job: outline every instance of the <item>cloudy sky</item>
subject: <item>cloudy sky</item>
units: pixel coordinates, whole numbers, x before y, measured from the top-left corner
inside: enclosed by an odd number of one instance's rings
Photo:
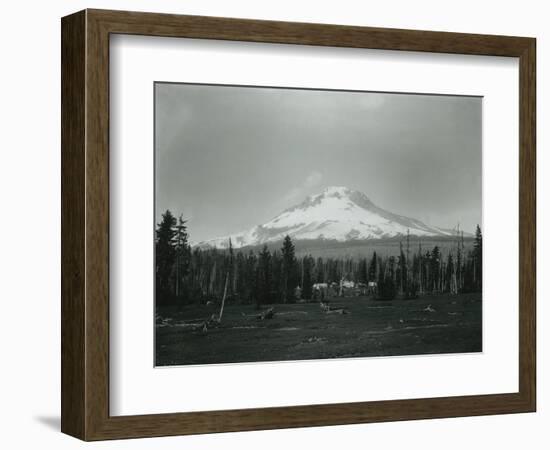
[[[472,97],[332,91],[155,83],[155,107],[156,209],[157,221],[166,208],[187,219],[191,241],[198,241],[241,231],[269,220],[285,209],[328,186],[344,186],[364,192],[375,204],[392,212],[419,219],[431,225],[452,228],[459,222],[464,230],[473,231],[476,224],[481,222],[481,134],[482,98]]]

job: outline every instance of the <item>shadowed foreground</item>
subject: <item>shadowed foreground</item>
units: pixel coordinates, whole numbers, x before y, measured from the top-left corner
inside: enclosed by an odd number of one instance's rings
[[[275,316],[269,320],[259,320],[253,305],[226,305],[221,326],[204,331],[197,324],[219,311],[219,306],[157,307],[156,344],[156,366],[267,361],[274,361],[448,353],[482,352],[482,311],[481,294],[463,294],[458,295],[434,295],[411,300],[378,301],[362,297],[332,299],[329,304],[333,308],[345,308],[348,314],[327,313],[322,311],[318,303],[273,305]]]

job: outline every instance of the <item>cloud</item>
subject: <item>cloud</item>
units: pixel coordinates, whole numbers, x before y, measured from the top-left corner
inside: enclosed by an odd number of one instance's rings
[[[284,202],[289,205],[293,203],[301,200],[308,195],[308,191],[314,188],[320,184],[323,178],[323,174],[317,171],[313,171],[304,179],[301,185],[293,188],[284,196]]]
[[[311,188],[317,186],[321,183],[323,176],[320,172],[314,171],[308,176],[304,182],[303,186],[306,188]]]

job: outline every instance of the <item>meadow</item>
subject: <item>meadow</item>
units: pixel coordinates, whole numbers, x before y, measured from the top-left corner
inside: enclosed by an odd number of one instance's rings
[[[225,306],[221,323],[216,326],[202,326],[211,316],[219,313],[219,305],[158,306],[156,313],[156,366],[185,365],[301,360],[452,353],[482,352],[482,305],[480,293],[451,295],[447,294],[427,295],[414,299],[377,300],[365,296],[328,298],[331,311],[323,310],[318,302],[265,305],[258,312],[253,305],[230,304]],[[261,320],[260,314],[273,307],[273,318]]]

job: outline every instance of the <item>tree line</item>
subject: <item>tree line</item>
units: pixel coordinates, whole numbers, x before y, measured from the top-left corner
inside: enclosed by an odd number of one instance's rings
[[[415,250],[410,247],[408,234],[404,245],[400,244],[399,255],[382,257],[374,252],[371,258],[314,258],[310,255],[297,257],[292,239],[286,235],[280,249],[270,251],[266,245],[259,252],[234,250],[230,240],[228,249],[223,250],[212,248],[191,248],[185,220],[181,216],[177,219],[168,209],[157,226],[155,240],[156,297],[158,305],[217,302],[224,298],[229,303],[255,304],[259,309],[263,304],[290,303],[300,300],[312,300],[332,289],[333,295],[344,295],[343,282],[351,283],[356,294],[367,292],[381,299],[408,298],[438,293],[482,292],[482,237],[480,229],[477,225],[473,249],[465,252],[463,236],[457,234],[455,248],[444,256],[437,245],[430,249],[423,249],[420,242]]]

